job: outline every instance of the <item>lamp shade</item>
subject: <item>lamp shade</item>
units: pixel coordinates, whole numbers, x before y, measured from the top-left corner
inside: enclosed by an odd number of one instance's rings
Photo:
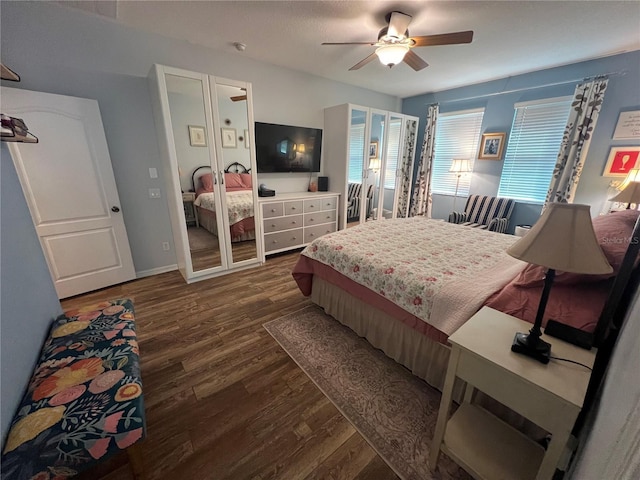
[[[467,173],[472,171],[471,167],[470,160],[466,159],[453,159],[451,166],[449,170],[450,172],[459,173]]]
[[[377,48],[375,52],[379,59],[382,64],[391,67],[401,62],[406,54],[409,50],[408,46],[404,44],[390,44],[386,45],[383,45]]]
[[[613,271],[597,241],[590,215],[590,207],[586,205],[559,203],[551,203],[547,207],[542,216],[530,230],[528,234],[512,245],[507,251],[509,255],[526,262],[565,272],[588,274],[605,274]]]
[[[379,158],[373,158],[369,160],[369,169],[375,170],[379,170],[381,166],[381,162]]]
[[[636,204],[640,203],[640,176],[638,176],[638,180],[629,182],[625,178],[625,182],[623,183],[624,187],[618,194],[608,200],[612,201],[624,203],[632,203]]]

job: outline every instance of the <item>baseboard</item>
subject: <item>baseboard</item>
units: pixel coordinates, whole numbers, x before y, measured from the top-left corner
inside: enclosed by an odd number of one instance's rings
[[[177,270],[178,268],[177,264],[174,264],[142,271],[136,271],[136,278],[142,278],[169,272],[172,271]]]

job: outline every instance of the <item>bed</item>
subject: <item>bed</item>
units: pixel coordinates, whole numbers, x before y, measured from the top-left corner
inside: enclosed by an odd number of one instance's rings
[[[480,308],[487,305],[533,323],[542,285],[543,270],[508,256],[505,251],[518,237],[418,217],[371,222],[323,236],[306,247],[294,268],[293,275],[301,291],[329,314],[438,389],[442,389],[449,353],[447,338]],[[625,245],[610,241],[611,238],[628,238],[639,212],[618,213],[594,219],[594,228],[609,261],[614,267],[614,273],[607,276],[591,276],[587,279],[565,274],[558,274],[547,307],[547,317],[593,332],[617,268],[621,262]]]
[[[226,201],[229,218],[231,241],[235,243],[255,239],[255,225],[252,180],[249,171],[241,164],[236,162],[230,165],[225,169],[224,180],[226,191]],[[195,169],[192,175],[192,187],[197,196],[194,202],[199,225],[218,237],[216,210],[214,191],[214,180],[209,166],[200,166]]]

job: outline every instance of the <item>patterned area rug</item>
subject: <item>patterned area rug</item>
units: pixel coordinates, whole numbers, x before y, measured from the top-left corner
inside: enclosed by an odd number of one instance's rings
[[[362,435],[401,479],[471,479],[468,475],[446,456],[441,454],[436,473],[430,472],[427,462],[440,401],[440,392],[413,375],[410,371],[390,359],[352,331],[324,313],[319,307],[313,306],[267,323],[263,326]]]

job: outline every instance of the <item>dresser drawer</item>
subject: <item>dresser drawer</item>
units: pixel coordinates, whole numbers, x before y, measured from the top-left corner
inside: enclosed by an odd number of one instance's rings
[[[329,224],[317,225],[304,228],[304,239],[305,243],[310,243],[315,239],[323,235],[334,232],[336,231],[336,227],[335,222]]]
[[[273,251],[303,244],[303,228],[298,228],[300,229],[289,230],[281,232],[265,234],[264,237],[264,242],[265,252]]]
[[[321,198],[317,198],[319,199],[310,199],[304,200],[304,213],[314,212],[319,211],[322,209],[322,202],[326,199]]]
[[[303,214],[293,215],[282,217],[263,219],[264,233],[270,233],[285,230],[302,227],[303,223]]]
[[[263,217],[264,218],[278,217],[283,215],[283,202],[275,202],[273,203],[266,203],[262,205],[262,209]]]
[[[326,197],[318,200],[321,202],[320,209],[323,210],[333,210],[336,208],[337,204],[337,197]]]
[[[315,225],[332,222],[335,222],[336,218],[336,211],[335,210],[331,211],[322,211],[314,213],[306,213],[304,216],[304,225],[306,226]]]
[[[303,212],[303,201],[301,200],[299,201],[290,201],[284,202],[284,214],[287,215],[291,215],[302,214]]]

